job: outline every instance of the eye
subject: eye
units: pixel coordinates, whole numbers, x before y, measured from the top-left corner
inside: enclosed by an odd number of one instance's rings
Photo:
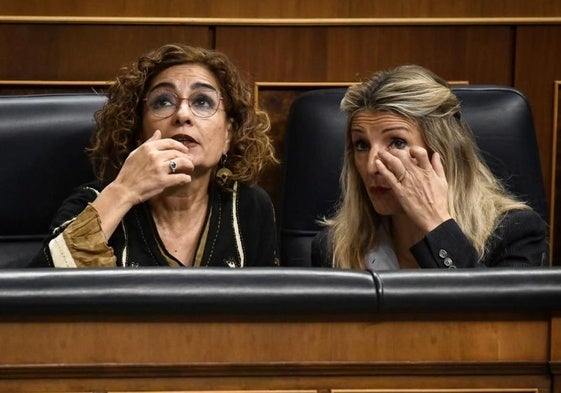
[[[390,145],[390,148],[396,148],[401,150],[406,148],[407,147],[407,143],[404,139],[398,138],[392,138]]]
[[[353,141],[353,146],[355,151],[360,152],[365,152],[369,151],[369,145],[364,140],[360,139]]]
[[[156,91],[151,93],[147,100],[149,107],[156,110],[162,108],[176,105],[177,99],[174,93],[170,92],[162,91]]]
[[[190,105],[193,107],[209,109],[213,109],[216,108],[218,100],[216,92],[195,92],[189,97]]]

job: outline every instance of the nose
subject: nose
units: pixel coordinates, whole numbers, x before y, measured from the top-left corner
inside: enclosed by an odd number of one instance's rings
[[[374,146],[372,146],[369,151],[368,157],[367,168],[368,174],[372,176],[378,174],[378,168],[376,164],[376,160],[379,158],[378,155],[379,149]]]
[[[190,124],[192,123],[192,117],[194,116],[190,107],[188,103],[188,98],[181,98],[178,103],[177,110],[175,114],[175,122],[181,124],[183,123]]]

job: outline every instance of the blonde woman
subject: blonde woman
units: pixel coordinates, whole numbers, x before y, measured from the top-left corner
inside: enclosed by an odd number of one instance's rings
[[[461,118],[459,102],[444,80],[420,66],[409,65],[378,73],[363,83],[349,88],[341,104],[341,109],[348,114],[345,157],[341,178],[343,198],[337,214],[326,222],[327,228],[314,239],[312,257],[313,265],[355,269],[392,270],[410,268],[461,268],[505,266],[542,266],[548,264],[547,225],[528,205],[508,194],[481,159],[469,128]]]

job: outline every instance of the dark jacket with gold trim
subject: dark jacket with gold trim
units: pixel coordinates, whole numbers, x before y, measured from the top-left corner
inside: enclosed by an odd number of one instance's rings
[[[204,248],[200,266],[228,267],[275,266],[279,264],[276,228],[273,205],[268,194],[260,187],[238,183],[237,192],[213,187],[209,192],[211,202],[206,221],[208,228],[206,239],[201,239],[199,245]],[[117,259],[117,266],[126,267],[155,266],[170,266],[170,259],[175,260],[165,249],[157,231],[147,202],[135,206],[127,213],[118,227],[108,241],[108,245],[112,248]],[[32,266],[37,267],[53,266],[48,247],[49,240],[57,236],[64,227],[63,223],[77,216],[90,203],[97,197],[96,190],[101,190],[103,186],[95,182],[80,187],[68,198],[63,203],[51,224],[53,234],[47,239],[41,252],[34,258]]]

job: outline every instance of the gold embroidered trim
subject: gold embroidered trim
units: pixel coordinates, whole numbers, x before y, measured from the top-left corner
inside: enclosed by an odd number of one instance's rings
[[[240,267],[244,267],[245,258],[242,241],[241,240],[241,235],[239,227],[238,212],[237,206],[238,188],[238,182],[235,182],[233,187],[232,204],[233,226],[235,238],[239,256]]]

